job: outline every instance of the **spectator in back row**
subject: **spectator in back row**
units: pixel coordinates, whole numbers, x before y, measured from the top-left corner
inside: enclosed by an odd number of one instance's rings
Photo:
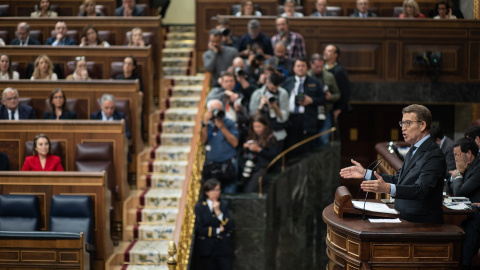
[[[110,44],[106,41],[104,41],[99,38],[97,29],[93,26],[91,25],[87,25],[82,31],[80,47],[87,47],[85,46],[93,47],[97,47],[95,46],[102,47],[110,47]]]
[[[58,16],[57,12],[53,11],[50,10],[50,1],[48,0],[39,0],[36,7],[36,11],[35,11],[31,13],[31,17],[37,18],[40,17],[56,17]]]
[[[128,47],[145,47],[146,45],[146,44],[143,38],[143,31],[141,28],[137,27],[131,30],[131,33],[129,37]]]
[[[122,6],[118,7],[115,11],[115,16],[122,16],[126,17],[137,16],[145,16],[145,11],[141,8],[135,4],[135,0],[122,0]]]
[[[262,13],[256,9],[254,2],[251,0],[243,0],[241,4],[240,11],[239,11],[234,15],[237,16],[262,16]]]
[[[240,56],[245,58],[249,56],[252,50],[253,44],[257,43],[262,49],[264,53],[264,58],[269,58],[273,55],[273,51],[271,42],[269,37],[261,31],[261,27],[260,23],[257,19],[253,19],[248,22],[248,32],[241,37],[239,44],[238,49]]]
[[[66,77],[66,80],[70,80],[81,81],[91,80],[91,79],[88,73],[86,61],[84,56],[80,56],[75,58],[75,63],[74,61],[75,68],[74,73],[71,74]]]
[[[11,60],[10,56],[6,53],[1,53],[0,56],[0,80],[18,80],[19,78],[19,74],[17,71],[13,71],[11,64]]]
[[[122,112],[115,110],[115,98],[113,95],[109,94],[103,94],[100,101],[100,106],[101,110],[97,112],[93,113],[91,113],[90,118],[92,120],[96,120],[109,121],[125,119],[126,115]],[[126,137],[131,140],[131,135],[130,130],[126,121],[125,120]]]
[[[399,14],[399,18],[425,18],[425,15],[421,13],[417,2],[414,0],[404,0],[403,4],[402,9],[403,10],[401,14]]]
[[[285,0],[284,3],[284,11],[286,11],[279,16],[284,17],[304,17],[304,15],[302,13],[298,12],[295,11],[295,0]]]
[[[100,11],[96,11],[96,1],[94,0],[85,0],[82,5],[82,9],[78,15],[79,16],[91,17],[100,16],[104,16],[104,14]]]
[[[453,140],[446,136],[444,134],[441,129],[437,126],[432,126],[430,130],[430,134],[432,138],[439,146],[443,153],[445,157],[446,162],[446,166],[447,166],[445,174],[445,178],[449,178],[450,174],[450,170],[451,171],[455,170],[456,167],[454,153],[453,147],[454,149],[454,144]]]
[[[306,50],[304,41],[303,37],[298,33],[289,30],[289,22],[288,18],[278,17],[276,20],[276,29],[278,33],[271,38],[272,45],[278,44],[276,43],[280,41],[285,42],[286,46],[288,58],[295,59],[299,57],[306,57]]]
[[[435,8],[438,13],[438,15],[432,18],[435,19],[457,19],[457,17],[451,13],[453,12],[453,11],[449,1],[447,0],[441,0],[436,3],[436,8]]]
[[[119,74],[114,78],[117,80],[139,80],[139,93],[142,97],[143,95],[143,90],[144,92],[143,85],[141,75],[139,74],[137,61],[136,60],[133,56],[128,56],[124,58],[123,65],[123,73]]]
[[[77,42],[73,39],[68,37],[67,35],[68,27],[67,29],[67,24],[63,21],[58,21],[55,26],[55,36],[47,39],[45,45],[59,46],[68,45],[77,45]]]
[[[357,0],[356,3],[356,8],[355,12],[350,15],[350,17],[366,18],[369,17],[376,17],[378,16],[374,13],[368,10],[369,6],[369,1],[367,0]]]
[[[327,10],[328,1],[326,0],[317,0],[315,5],[316,11],[309,16],[316,17],[322,17],[331,16],[335,16],[335,14],[330,11]]]
[[[0,105],[0,119],[16,120],[25,119],[35,119],[35,116],[33,108],[27,105],[19,104],[19,95],[18,90],[10,87],[8,87],[3,91],[2,96],[2,105]]]
[[[35,137],[33,143],[34,147],[33,151],[33,155],[26,157],[22,167],[22,171],[62,171],[64,170],[61,163],[60,157],[56,156],[52,154],[51,144],[49,138],[44,134],[40,134]]]
[[[41,45],[41,43],[37,40],[29,36],[30,31],[30,27],[28,23],[24,22],[20,22],[17,26],[16,36],[18,36],[10,42],[10,45],[18,45],[22,46],[31,45]]]
[[[66,97],[64,93],[61,88],[55,88],[51,93],[49,98],[50,110],[43,113],[43,119],[53,119],[57,120],[62,119],[62,120],[69,119],[77,119],[77,116],[75,112],[68,111],[66,107]]]
[[[58,78],[57,74],[53,72],[53,64],[49,57],[46,55],[39,55],[35,61],[34,66],[34,71],[31,80],[58,80]]]
[[[220,30],[216,29],[212,29],[209,33],[209,37],[208,50],[204,53],[202,57],[204,66],[206,70],[212,73],[211,85],[214,86],[218,85],[217,81],[221,73],[229,68],[232,63],[234,58],[237,57],[238,53],[237,49],[227,46],[222,46],[222,34]]]

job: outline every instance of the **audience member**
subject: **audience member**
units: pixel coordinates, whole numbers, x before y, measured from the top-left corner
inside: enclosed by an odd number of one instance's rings
[[[204,66],[206,70],[212,73],[212,78],[211,82],[212,86],[216,86],[221,73],[229,68],[232,63],[234,58],[238,56],[238,52],[235,48],[227,46],[222,46],[222,34],[220,30],[216,29],[212,29],[209,33],[209,37],[208,50],[204,53],[202,57]]]
[[[217,22],[217,24],[216,28],[222,32],[222,45],[225,46],[234,47],[232,48],[238,49],[239,44],[238,41],[238,37],[234,36],[230,30],[230,21],[228,18],[224,17],[218,17]]]
[[[5,41],[1,38],[0,39],[0,47],[1,47],[6,45]]]
[[[316,11],[309,16],[316,17],[322,17],[331,16],[335,16],[335,14],[327,9],[328,1],[326,0],[317,0],[315,4]]]
[[[237,57],[233,59],[232,66],[227,70],[235,75],[236,84],[235,87],[235,91],[243,96],[245,104],[248,104],[251,94],[257,89],[256,80],[246,72],[245,61],[241,57]]]
[[[347,112],[350,111],[350,107],[349,103],[350,97],[350,83],[348,78],[348,74],[345,68],[338,61],[340,54],[340,49],[337,45],[329,44],[324,49],[323,55],[325,62],[325,68],[334,75],[336,82],[341,94],[340,100],[334,103],[333,112],[333,121],[336,121],[340,113],[343,111]]]
[[[272,71],[271,75],[267,79],[266,83],[260,88],[254,91],[251,97],[249,105],[249,113],[252,115],[258,112],[263,114],[267,119],[275,137],[277,144],[279,150],[283,149],[284,144],[287,134],[285,127],[289,117],[289,93],[283,88],[279,86],[283,81],[285,77]]]
[[[237,111],[241,112],[243,110],[242,105],[235,101],[243,98],[243,94],[235,91],[235,87],[236,83],[235,76],[232,72],[224,71],[219,79],[220,83],[220,87],[216,87],[212,88],[207,96],[206,100],[207,104],[210,100],[219,100],[224,106],[225,112],[227,117],[235,122],[237,121]]]
[[[75,68],[74,72],[66,77],[66,80],[70,80],[81,81],[91,80],[91,79],[88,73],[86,61],[84,56],[80,56],[75,58],[75,63],[74,61]]]
[[[254,2],[251,0],[243,0],[241,4],[240,10],[234,15],[237,16],[262,16],[262,13],[256,9]]]
[[[135,0],[122,0],[122,6],[118,7],[115,11],[115,16],[122,16],[126,17],[137,16],[146,16],[145,11],[140,7],[135,4]]]
[[[0,80],[18,80],[19,78],[19,72],[15,71],[12,69],[11,60],[10,56],[6,53],[0,53]]]
[[[45,45],[59,46],[68,45],[77,45],[77,42],[73,39],[67,36],[67,24],[63,21],[58,21],[55,26],[55,36],[47,39]]]
[[[9,45],[18,45],[22,46],[31,45],[41,45],[41,43],[37,40],[29,36],[30,31],[30,27],[28,23],[24,22],[21,22],[17,25],[16,38],[11,41]]]
[[[402,7],[402,13],[397,17],[402,18],[425,18],[425,15],[421,13],[417,2],[414,0],[404,0]]]
[[[480,126],[471,126],[465,133],[465,137],[473,139],[479,148],[480,148]]]
[[[366,18],[369,17],[376,17],[378,16],[374,13],[368,10],[369,8],[369,0],[356,0],[356,8],[355,12],[350,15],[350,17]]]
[[[248,75],[253,79],[254,79],[254,85],[259,79],[259,78],[263,71],[262,70],[263,68],[266,55],[264,53],[263,49],[258,43],[254,43],[250,48],[250,52],[246,60],[246,66],[245,68]]]
[[[432,126],[430,130],[430,134],[433,140],[435,140],[444,154],[446,162],[446,171],[445,178],[449,178],[450,174],[450,171],[452,171],[456,169],[453,147],[454,143],[453,140],[446,136],[444,134],[441,129],[437,126]]]
[[[340,91],[337,85],[334,75],[323,68],[325,62],[322,55],[316,53],[311,56],[310,63],[311,68],[307,74],[312,77],[318,79],[323,86],[323,92],[325,93],[325,97],[326,101],[325,106],[319,106],[319,112],[318,119],[324,122],[318,133],[324,132],[329,129],[333,126],[333,107],[334,103],[340,99],[341,95]],[[331,134],[325,134],[319,138],[320,145],[324,145],[330,143]]]
[[[89,25],[85,26],[83,30],[82,30],[80,47],[87,47],[85,46],[94,47],[98,46],[101,47],[110,47],[110,44],[106,41],[102,40],[99,38],[97,29],[93,26],[92,25]]]
[[[205,181],[202,186],[201,193],[201,200],[195,205],[195,228],[196,232],[195,247],[195,255],[199,260],[198,264],[201,265],[201,269],[217,269],[222,270],[233,269],[233,244],[232,240],[233,222],[230,216],[227,201],[220,199],[221,189],[220,182],[216,179],[212,178]]]
[[[287,135],[285,149],[318,133],[320,128],[318,118],[318,106],[325,104],[325,95],[323,91],[323,85],[316,79],[307,75],[308,67],[306,58],[299,58],[295,60],[293,70],[295,75],[286,79],[282,86],[289,92],[289,124],[287,128]],[[290,157],[296,156],[301,153],[305,153],[312,149],[313,141],[302,146],[291,152]]]
[[[30,16],[35,18],[42,17],[56,17],[58,16],[57,12],[53,11],[50,10],[50,1],[48,0],[38,0],[38,2],[36,6],[36,11],[32,12]]]
[[[453,12],[449,1],[447,0],[441,0],[436,3],[436,5],[435,9],[438,13],[438,15],[432,18],[435,19],[457,19],[457,17],[451,13]]]
[[[274,66],[270,64],[264,64],[262,71],[256,84],[260,87],[259,88],[264,86],[267,82],[267,80],[271,74],[275,72],[276,71]]]
[[[273,55],[273,51],[271,42],[269,37],[262,32],[260,23],[257,19],[253,19],[248,22],[248,32],[241,37],[238,48],[239,53],[242,57],[246,58],[252,54],[252,48],[253,44],[257,43],[261,47],[264,54],[262,55],[264,59],[269,58]]]
[[[278,33],[271,38],[272,45],[276,45],[280,41],[285,42],[287,51],[288,57],[292,59],[295,59],[299,57],[306,57],[306,50],[304,41],[303,37],[298,33],[289,30],[289,22],[288,18],[280,17],[276,19],[276,29]]]
[[[289,57],[287,53],[287,45],[286,43],[282,41],[278,41],[274,46],[274,56],[269,59],[266,60],[265,63],[266,64],[272,65],[275,69],[280,70],[285,76],[286,77],[292,76],[293,74],[293,68],[294,60]]]
[[[31,80],[58,80],[58,78],[57,74],[53,72],[53,64],[49,57],[46,55],[39,55],[36,59],[34,65],[34,71],[32,75]]]
[[[295,11],[295,0],[285,0],[284,3],[283,8],[284,6],[284,12],[279,16],[283,17],[304,17],[304,15],[302,13],[298,12]]]
[[[19,104],[19,95],[18,90],[10,87],[8,87],[3,91],[2,96],[2,105],[0,105],[0,119],[14,120],[29,119],[35,119],[35,114],[33,108],[27,105]]]
[[[139,93],[142,97],[143,95],[143,90],[144,92],[143,85],[141,75],[138,71],[138,67],[137,60],[132,56],[128,56],[124,58],[123,65],[123,73],[119,74],[114,78],[117,80],[139,80]]]
[[[98,16],[104,16],[104,15],[101,11],[97,11],[96,8],[96,1],[94,0],[84,0],[83,5],[82,3],[82,8],[77,16],[93,17]]]
[[[34,155],[26,157],[21,170],[24,171],[64,171],[61,162],[60,157],[56,156],[52,154],[51,144],[49,138],[44,134],[38,134],[34,139],[33,143],[34,147],[32,151]]]
[[[244,153],[243,156],[244,161],[242,166],[242,179],[244,179],[244,193],[258,192],[259,185],[258,180],[261,175],[270,162],[272,160],[276,157],[279,151],[276,141],[269,124],[268,118],[261,113],[255,113],[252,117],[247,138],[243,146]]]
[[[382,174],[363,168],[361,164],[352,159],[353,166],[343,168],[340,172],[340,176],[347,179],[355,178],[368,180],[361,183],[362,190],[366,192],[385,193],[395,198],[394,208],[400,213],[400,218],[409,222],[440,224],[444,223],[442,206],[444,181],[445,161],[443,154],[436,143],[431,138],[429,132],[432,121],[431,111],[423,105],[413,104],[402,109],[402,120],[398,123],[402,128],[402,134],[404,139],[411,147],[402,166],[395,175]]]
[[[131,33],[128,39],[129,41],[127,46],[130,47],[145,47],[146,45],[146,44],[143,38],[143,31],[141,28],[137,27],[136,27],[131,30]]]
[[[50,111],[45,111],[43,115],[43,119],[53,119],[58,120],[77,119],[76,113],[68,110],[66,106],[66,97],[64,93],[61,88],[55,88],[51,93],[49,99]]]
[[[238,137],[239,137],[238,129],[233,121],[225,116],[224,106],[222,102],[217,99],[207,101],[207,110],[203,118],[200,140],[205,145],[206,153],[205,162],[203,166],[202,179],[216,178],[222,183],[223,193],[235,193],[237,185],[236,179],[237,172],[235,166],[236,162],[235,157],[237,152],[236,149],[239,143]]]
[[[5,153],[1,152],[0,153],[0,171],[10,171],[11,169],[10,162],[8,157]]]
[[[93,120],[111,121],[125,119],[126,138],[131,139],[131,133],[125,118],[126,117],[124,113],[119,111],[115,110],[115,98],[113,95],[109,94],[103,94],[100,101],[100,111],[93,113],[92,112],[89,119]]]

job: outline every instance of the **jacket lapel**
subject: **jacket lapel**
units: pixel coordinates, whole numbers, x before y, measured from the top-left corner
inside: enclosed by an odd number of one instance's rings
[[[429,148],[431,144],[431,141],[432,140],[428,139],[422,143],[410,160],[406,165],[405,162],[403,167],[402,165],[402,172],[400,176],[399,183],[403,181],[405,177],[413,166],[424,154]]]

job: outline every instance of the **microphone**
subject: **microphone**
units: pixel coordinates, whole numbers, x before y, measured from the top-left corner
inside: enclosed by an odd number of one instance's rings
[[[364,205],[362,213],[362,218],[360,219],[365,220],[366,216],[365,218],[366,212],[366,204],[368,195],[368,191],[367,190],[364,202]],[[380,160],[381,161],[377,163],[372,170],[372,174],[378,166],[383,162]],[[378,160],[381,158],[377,159]]]
[[[383,157],[381,157],[371,163],[366,167],[366,170],[363,178],[365,179],[365,177],[368,171],[369,167],[370,167],[381,159]],[[360,187],[357,193],[356,200],[357,201],[359,201],[359,194],[361,189]],[[376,169],[376,166],[375,167]]]

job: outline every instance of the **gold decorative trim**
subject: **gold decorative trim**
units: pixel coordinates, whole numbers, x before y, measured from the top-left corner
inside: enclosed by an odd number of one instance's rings
[[[361,246],[359,242],[357,242],[347,239],[347,253],[353,255],[357,257],[359,257],[362,252],[361,251]],[[356,245],[357,247],[357,251],[359,252],[355,253],[351,252],[350,245],[351,244]]]
[[[479,2],[480,0],[474,0],[473,7],[473,18],[478,20],[479,18],[480,20],[479,7]]]

